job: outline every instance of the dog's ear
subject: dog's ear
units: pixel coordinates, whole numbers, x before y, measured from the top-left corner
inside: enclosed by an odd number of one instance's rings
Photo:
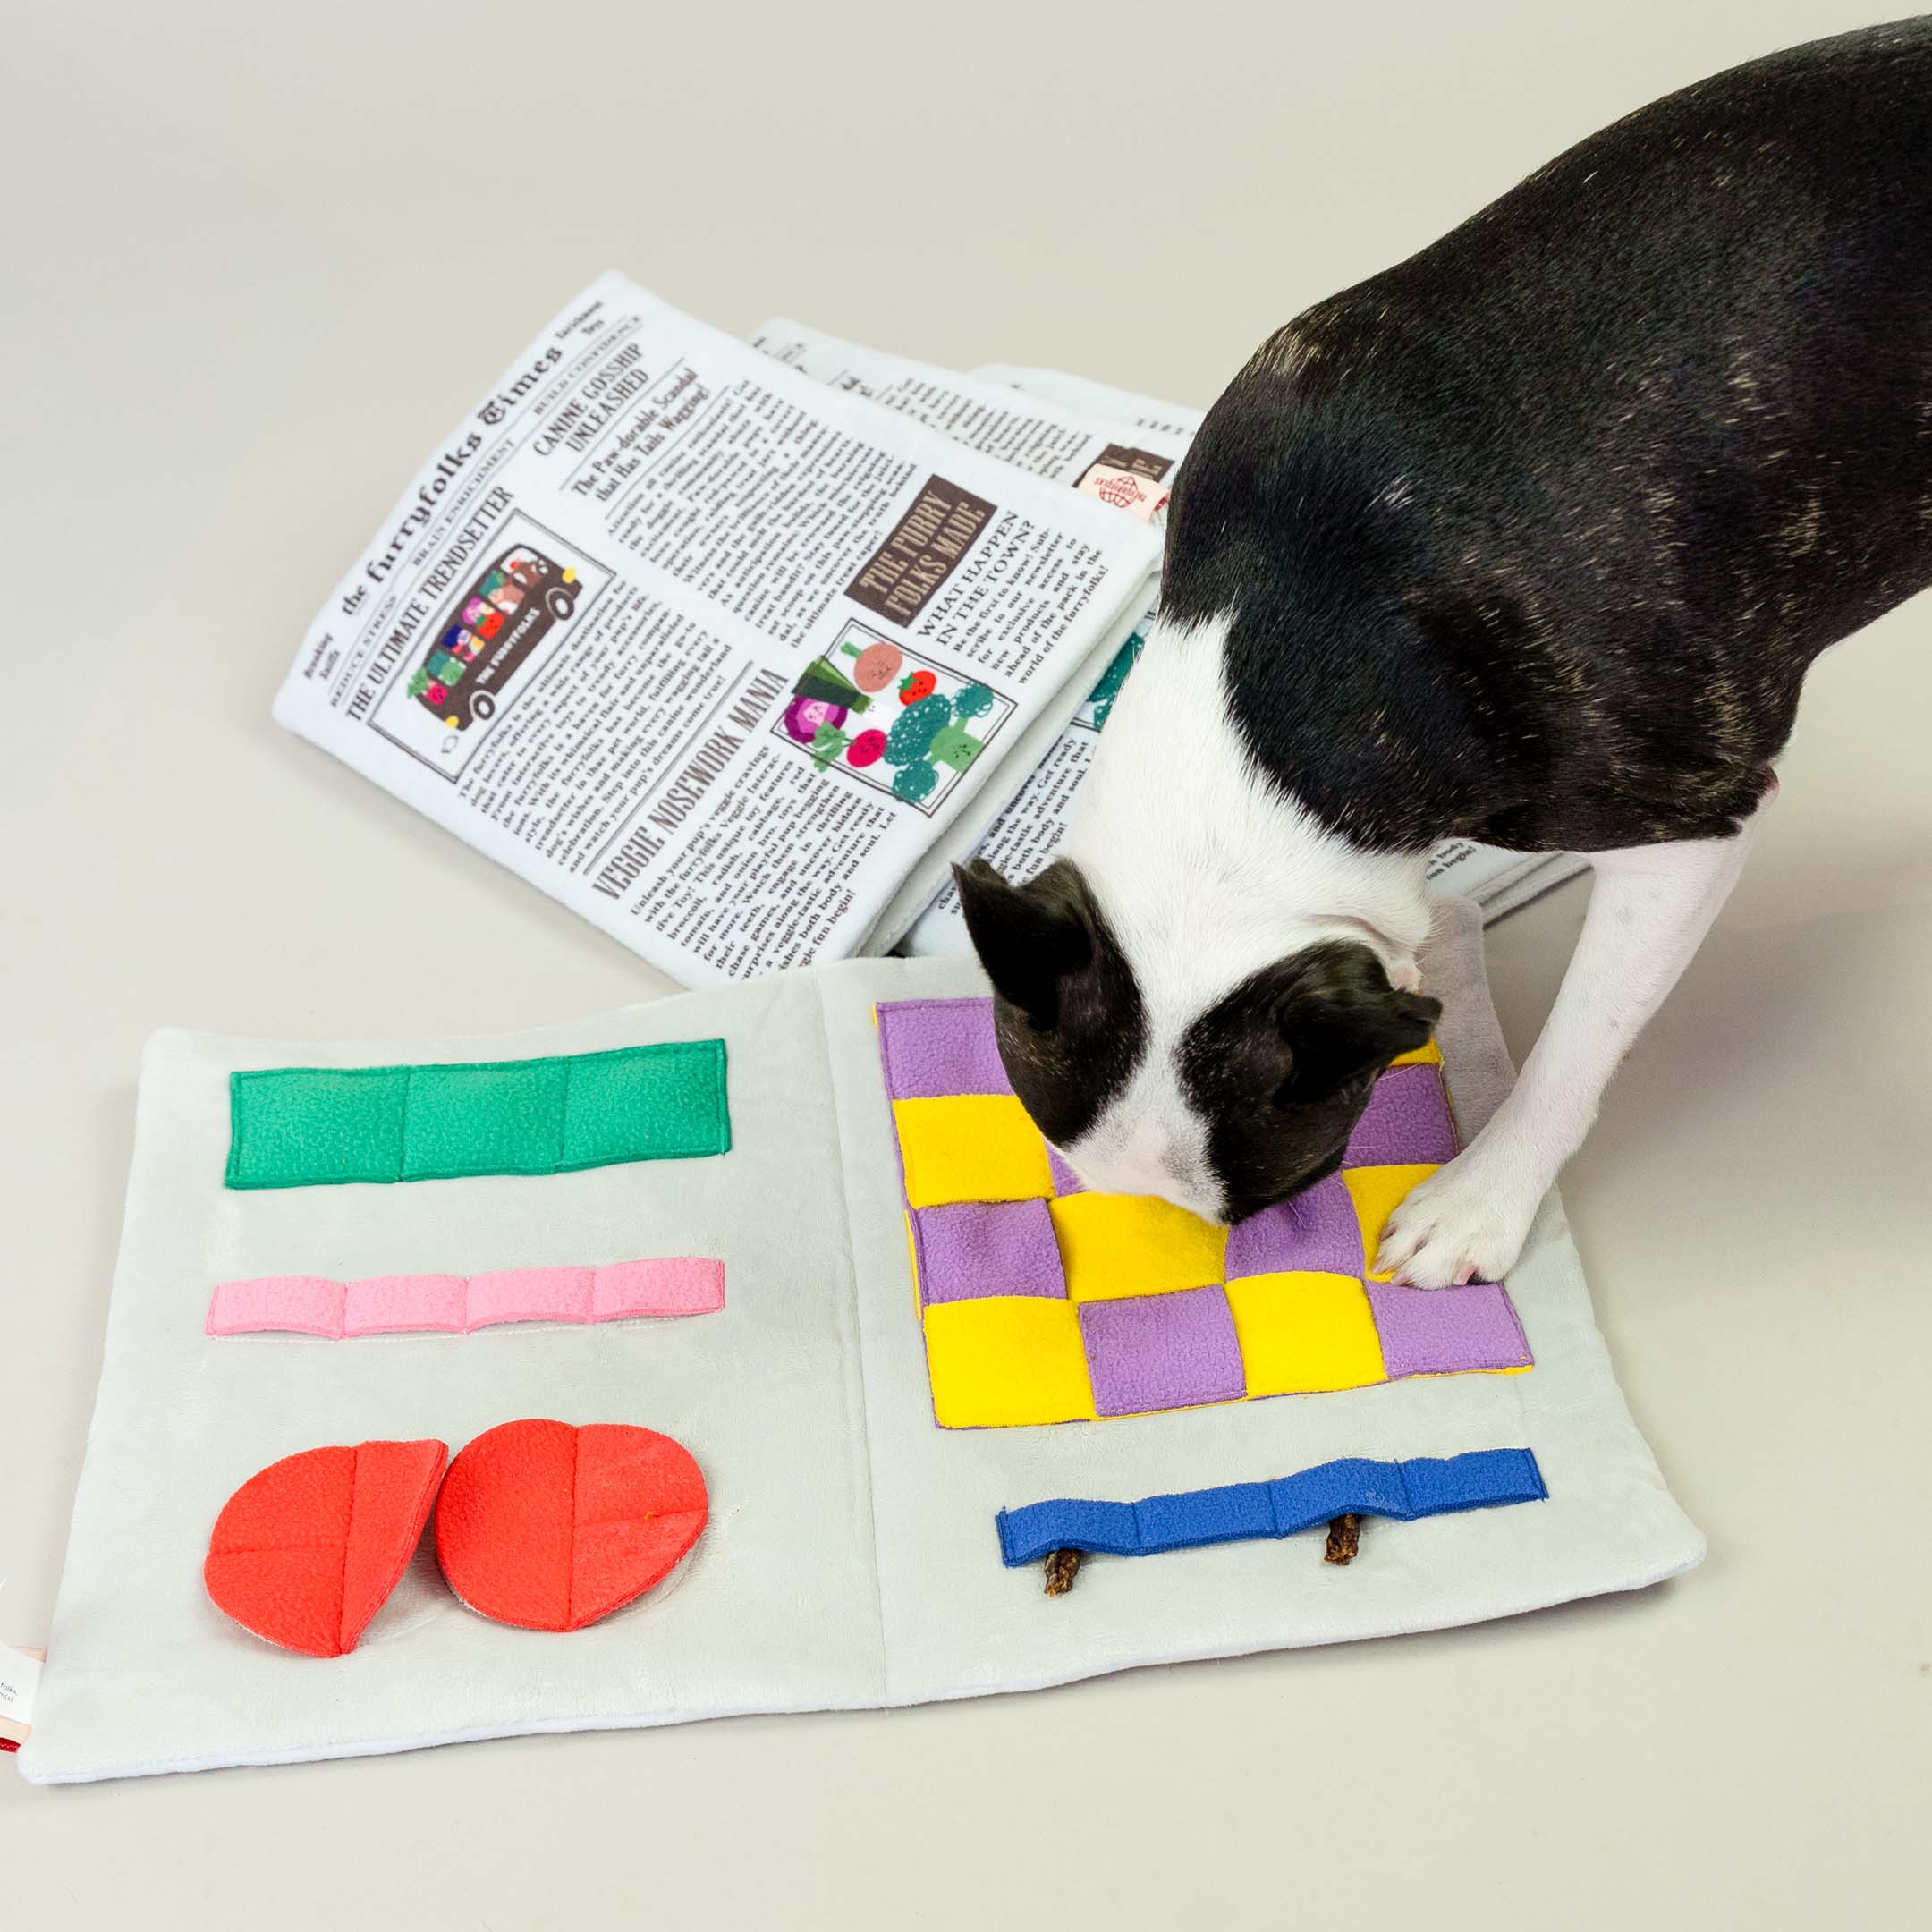
[[[1280,1098],[1292,1103],[1325,1098],[1354,1080],[1428,1042],[1442,1009],[1438,1000],[1394,988],[1380,960],[1366,945],[1341,941],[1311,948],[1294,962],[1297,970],[1275,1003],[1275,1016],[1289,1063]]]
[[[1058,860],[1025,886],[1014,886],[987,861],[977,860],[953,869],[969,933],[989,979],[1002,997],[1023,1013],[1037,1030],[1051,1032],[1058,1021],[1062,980],[1092,964],[1096,950],[1095,931],[1083,882],[1076,867]]]

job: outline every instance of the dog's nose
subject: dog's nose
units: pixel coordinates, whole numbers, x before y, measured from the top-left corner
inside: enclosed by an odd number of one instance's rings
[[[1146,1130],[1124,1148],[1097,1148],[1089,1143],[1075,1156],[1060,1149],[1061,1157],[1092,1192],[1157,1197],[1217,1224],[1226,1218],[1221,1187],[1211,1176],[1202,1174],[1200,1162],[1170,1133]]]
[[[1191,1185],[1169,1187],[1155,1191],[1165,1199],[1214,1224],[1224,1224],[1228,1218],[1223,1200],[1218,1191]]]
[[[1155,1166],[1135,1166],[1122,1176],[1123,1183],[1110,1191],[1148,1195],[1162,1199],[1209,1222],[1219,1223],[1224,1219],[1224,1207],[1219,1189],[1206,1185],[1189,1164],[1164,1162]]]

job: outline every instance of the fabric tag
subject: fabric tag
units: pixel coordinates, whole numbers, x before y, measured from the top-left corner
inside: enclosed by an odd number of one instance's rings
[[[0,1750],[17,1751],[31,1727],[34,1703],[46,1653],[34,1649],[20,1649],[0,1642]]]

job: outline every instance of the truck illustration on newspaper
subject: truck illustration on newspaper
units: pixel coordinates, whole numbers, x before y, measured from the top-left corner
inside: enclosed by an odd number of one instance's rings
[[[503,689],[555,625],[572,617],[582,589],[577,572],[526,544],[503,551],[481,572],[456,603],[454,618],[438,634],[408,682],[408,693],[449,728],[464,732],[475,721],[494,716]]]

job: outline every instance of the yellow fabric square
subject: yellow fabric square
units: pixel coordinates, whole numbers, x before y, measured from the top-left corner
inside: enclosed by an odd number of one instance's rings
[[[1015,1097],[997,1095],[965,1095],[896,1100],[893,1102],[909,1206],[915,1208],[963,1201],[1013,1200],[1050,1196],[1052,1182],[1045,1142]]]
[[[1094,1419],[1096,1411],[1076,1308],[1066,1301],[1037,1297],[988,1297],[932,1305],[925,1310],[924,1327],[936,1420],[945,1428],[1000,1427]]]
[[[1374,1280],[1388,1279],[1387,1273],[1373,1271],[1373,1264],[1386,1222],[1396,1206],[1421,1182],[1437,1171],[1438,1163],[1343,1168],[1342,1175],[1352,1197],[1364,1241],[1364,1273]]]
[[[1220,1284],[1224,1275],[1228,1231],[1156,1197],[1082,1193],[1056,1198],[1049,1203],[1069,1294],[1075,1302],[1167,1292]]]
[[[1321,1272],[1288,1272],[1237,1278],[1227,1284],[1226,1292],[1245,1369],[1247,1393],[1250,1397],[1360,1387],[1388,1379],[1371,1308],[1361,1282],[1352,1277]]]
[[[1443,1055],[1436,1040],[1432,1039],[1423,1046],[1398,1056],[1390,1063],[1391,1068],[1419,1063],[1443,1064]]]

